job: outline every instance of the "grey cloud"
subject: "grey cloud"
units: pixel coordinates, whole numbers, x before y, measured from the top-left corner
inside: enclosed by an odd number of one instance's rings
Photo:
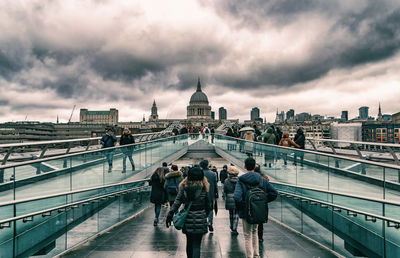
[[[9,104],[9,100],[5,99],[0,99],[0,106],[7,106]]]

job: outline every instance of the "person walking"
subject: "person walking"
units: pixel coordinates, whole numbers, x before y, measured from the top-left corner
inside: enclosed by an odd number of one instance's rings
[[[102,138],[100,141],[102,148],[106,148],[105,149],[114,147],[116,142],[117,142],[117,139],[112,128],[108,128],[106,131],[106,134],[102,136]],[[111,173],[112,171],[113,162],[113,158],[115,150],[113,149],[109,149],[104,151],[104,156],[105,154],[108,164],[108,173]]]
[[[125,148],[122,148],[121,150],[123,154],[123,168],[122,173],[125,173],[126,171],[126,159],[128,158],[132,166],[132,171],[136,170],[135,169],[135,165],[132,157],[134,146],[129,146]],[[126,145],[130,145],[135,143],[134,137],[133,136],[128,128],[124,128],[123,134],[121,135],[120,142],[120,146]]]
[[[225,181],[228,176],[228,170],[227,172],[228,166],[226,165],[224,165],[222,170],[220,172],[220,180],[223,187]],[[225,200],[224,186],[223,188],[222,186],[222,198]]]
[[[211,234],[214,230],[213,227],[213,212],[215,204],[216,199],[218,199],[218,194],[217,177],[215,173],[215,172],[210,171],[208,167],[209,163],[208,160],[204,160],[200,162],[200,167],[203,171],[204,175],[207,179],[208,182],[210,186],[209,193],[209,200],[211,204],[211,208],[209,213],[208,216],[208,228]]]
[[[289,133],[287,132],[283,132],[282,137],[279,143],[279,146],[289,147],[293,147],[299,148],[300,146],[292,140],[289,137]],[[287,165],[287,160],[288,150],[284,149],[282,149],[281,152],[282,157],[284,161],[284,165]]]
[[[237,211],[235,202],[234,197],[234,193],[236,184],[238,181],[238,177],[239,171],[236,167],[232,166],[231,165],[227,171],[228,176],[226,180],[224,180],[223,186],[223,190],[225,194],[225,207],[229,212],[231,234],[236,236],[238,233],[237,229],[239,220],[239,216]]]
[[[178,170],[178,166],[174,164],[174,165],[171,166],[171,170],[165,177],[165,182],[164,187],[166,191],[168,201],[171,207],[174,202],[179,191],[179,185],[182,180],[183,180],[183,176],[182,172]]]
[[[173,216],[182,204],[186,210],[191,202],[191,206],[188,212],[182,231],[186,236],[186,252],[188,258],[199,258],[200,256],[201,242],[204,234],[208,233],[207,224],[207,217],[210,211],[210,203],[208,197],[209,188],[210,186],[203,172],[200,168],[195,167],[189,170],[188,175],[179,185],[179,192],[167,216],[166,223],[167,229],[171,224]]]
[[[170,169],[168,167],[168,163],[167,162],[163,162],[162,165],[163,170],[164,168],[164,175],[168,174],[170,171]]]
[[[159,216],[161,211],[161,207],[166,201],[166,196],[164,188],[165,180],[164,170],[162,167],[158,167],[152,175],[150,179],[149,183],[151,186],[150,202],[154,204],[155,212],[154,226],[157,226],[159,221]]]
[[[244,140],[247,140],[244,143],[244,150],[246,154],[250,157],[254,156],[253,155],[253,143],[255,139],[255,133],[249,130],[244,133]]]
[[[305,141],[306,139],[302,128],[299,128],[294,138],[294,142],[300,146],[299,149],[305,149]],[[303,166],[304,154],[304,152],[300,151],[295,151],[294,156],[294,165],[297,165],[297,156],[301,157],[300,158],[300,165]]]
[[[263,147],[265,148],[264,155],[264,166],[269,166],[267,167],[271,168],[275,158],[275,152],[273,151],[273,147],[265,146]],[[269,144],[274,145],[276,140],[276,135],[275,137],[274,131],[272,127],[269,127],[263,134],[263,142]]]
[[[263,242],[263,223],[259,223],[258,226],[257,230],[259,242]],[[258,173],[263,177],[269,182],[270,181],[268,176],[265,174],[261,172],[261,168],[259,164],[257,162],[255,166],[254,172]]]
[[[211,143],[213,144],[214,143],[215,135],[215,131],[214,126],[212,126],[210,131],[211,135]]]
[[[188,131],[187,127],[183,125],[180,130],[179,134],[187,134],[188,132]]]
[[[235,203],[239,213],[239,217],[242,219],[244,239],[245,240],[246,258],[260,257],[259,250],[259,244],[257,230],[259,223],[252,224],[253,223],[251,216],[265,216],[266,221],[268,217],[268,203],[276,199],[278,194],[272,185],[264,178],[259,174],[254,172],[256,161],[250,157],[245,160],[245,165],[246,173],[239,177],[238,183],[236,184],[234,194]],[[262,190],[265,194],[265,203],[253,203],[252,194],[256,192],[257,188]],[[265,211],[261,214],[251,214],[248,207],[253,207],[254,205],[258,205],[254,211]]]

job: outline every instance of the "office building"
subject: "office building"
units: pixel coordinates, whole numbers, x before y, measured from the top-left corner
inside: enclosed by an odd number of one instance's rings
[[[227,120],[227,111],[224,107],[220,107],[219,110],[219,120]]]

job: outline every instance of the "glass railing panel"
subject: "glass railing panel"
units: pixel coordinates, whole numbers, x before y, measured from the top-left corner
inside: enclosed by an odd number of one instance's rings
[[[14,228],[14,224],[12,223],[11,222],[10,227],[0,229],[0,251],[1,257],[13,257],[13,244],[14,238],[13,240]]]
[[[15,173],[15,167],[11,167],[13,168],[0,169],[0,180],[3,179],[0,184],[0,193],[1,191],[0,198],[0,203],[5,202],[12,201],[14,198],[14,189],[15,183],[14,185]],[[0,209],[0,215],[1,213],[1,207]]]
[[[400,257],[400,229],[395,227],[392,223],[390,228],[386,225],[385,231],[385,235],[386,239],[385,244],[386,257]]]
[[[32,164],[20,166],[15,167],[15,177],[16,181],[15,194],[15,200],[18,200],[37,196],[41,196],[65,192],[70,190],[70,170],[71,172],[70,163],[70,158],[63,158],[61,162],[64,164],[64,160],[67,167],[59,169],[51,166],[46,162],[37,162]],[[19,175],[22,174],[26,167],[36,167],[39,174],[26,178],[19,179]]]
[[[319,213],[323,208],[318,205],[312,205],[308,202],[306,203],[302,203],[302,207],[304,211],[303,216],[303,229],[302,233],[314,240],[331,249],[333,245],[333,240],[332,227],[322,224],[324,223],[319,223],[314,219],[307,214],[312,214]],[[325,217],[326,220],[332,220],[332,213],[327,213]]]
[[[345,196],[333,194],[331,194],[332,199],[330,202],[334,204],[346,207],[349,207],[353,209],[382,216],[383,214],[383,204],[379,202],[375,201],[361,199],[357,198],[353,198]]]
[[[100,209],[98,213],[98,231],[101,231],[115,224],[120,220],[119,203],[119,197],[115,197],[117,198],[112,198],[107,200],[100,203],[99,202],[100,208]]]
[[[67,215],[69,224],[75,226],[70,228],[64,236],[66,239],[66,248],[68,249],[88,239],[99,232],[98,229],[98,214],[90,215],[93,214],[90,210],[96,210],[98,203],[94,203],[87,206],[81,208],[68,211]]]
[[[68,203],[67,196],[65,195],[59,195],[61,196],[50,197],[48,198],[29,201],[15,204],[16,214],[16,216],[20,216],[26,214],[32,213],[44,210],[49,209],[63,205],[65,205]]]
[[[400,170],[396,169],[388,168],[384,168],[384,175],[385,179],[384,192],[385,199],[400,202],[400,193],[399,195],[400,187]]]
[[[290,200],[285,200],[282,204],[282,222],[287,225],[296,230],[300,232],[302,231],[302,212],[294,206],[300,205],[300,201],[299,200],[289,199]]]

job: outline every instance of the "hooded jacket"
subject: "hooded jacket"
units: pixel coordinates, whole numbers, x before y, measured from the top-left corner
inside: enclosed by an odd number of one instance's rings
[[[234,193],[234,198],[239,215],[240,218],[244,218],[245,196],[246,191],[247,193],[248,186],[256,186],[260,184],[261,179],[263,183],[263,189],[267,194],[267,201],[270,202],[274,201],[277,197],[278,193],[270,183],[258,173],[254,172],[248,172],[243,175],[239,177],[239,181],[236,185]],[[267,216],[268,214],[268,206],[267,208]]]
[[[228,210],[236,209],[235,201],[234,197],[234,193],[236,185],[238,181],[238,177],[237,176],[233,176],[226,179],[223,186],[224,188],[224,192],[226,197],[225,200],[225,208]]]
[[[208,184],[206,179],[204,178],[202,185],[190,186],[186,186],[187,179],[184,179],[181,183],[179,187],[179,192],[173,205],[170,212],[175,214],[183,203],[186,210],[190,201],[192,201],[192,205],[188,213],[182,232],[185,234],[204,234],[208,232],[208,220],[207,220],[210,209],[210,203],[207,192],[209,188]]]
[[[172,171],[165,175],[165,180],[166,180],[164,184],[164,188],[166,191],[168,199],[168,201],[174,201],[176,198],[177,194],[172,194],[167,191],[168,185],[168,183],[172,180],[176,180],[176,183],[178,186],[183,179],[183,175],[181,171]]]
[[[263,142],[269,144],[275,144],[276,140],[276,135],[275,137],[274,131],[270,126],[263,134]]]

